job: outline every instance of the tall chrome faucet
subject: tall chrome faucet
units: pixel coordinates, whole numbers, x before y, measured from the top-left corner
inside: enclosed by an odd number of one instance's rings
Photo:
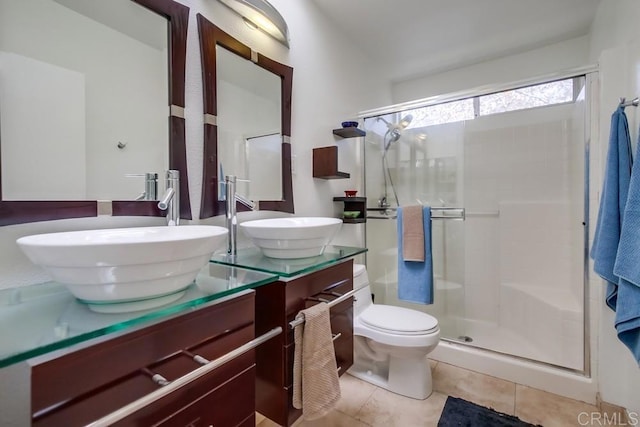
[[[226,226],[228,230],[228,244],[227,255],[237,255],[237,217],[236,202],[239,202],[254,211],[257,207],[256,203],[236,193],[236,186],[237,178],[233,175],[226,175],[225,178],[226,221]]]
[[[158,202],[158,208],[167,211],[167,226],[175,226],[179,225],[180,217],[180,201],[179,170],[168,170],[166,176],[166,190],[162,197]]]

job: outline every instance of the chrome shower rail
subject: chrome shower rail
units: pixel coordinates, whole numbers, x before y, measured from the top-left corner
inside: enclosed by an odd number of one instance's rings
[[[455,207],[431,207],[431,219],[442,219],[465,220],[466,217],[465,208]],[[389,208],[380,207],[382,208],[367,208],[366,211],[381,212],[381,215],[367,215],[367,219],[397,219],[397,213],[396,215],[397,208],[387,207]],[[391,212],[393,213],[387,216],[387,212]]]
[[[230,361],[253,349],[259,345],[282,333],[282,327],[277,327],[220,357],[214,360],[209,362],[185,375],[173,381],[169,382],[161,388],[107,415],[89,424],[88,427],[104,427],[109,426],[143,408],[153,403],[180,388],[190,383]]]

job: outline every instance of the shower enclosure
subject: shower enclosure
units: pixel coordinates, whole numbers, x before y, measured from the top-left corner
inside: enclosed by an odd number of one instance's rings
[[[439,320],[443,339],[580,372],[586,372],[585,327],[585,277],[586,179],[588,120],[586,76],[581,75],[459,97],[453,95],[445,102],[417,102],[362,113],[366,135],[364,146],[367,207],[366,242],[368,248],[367,267],[376,302],[407,307],[427,312]],[[400,301],[397,297],[397,252],[396,207],[417,204],[429,205],[432,209],[432,249],[434,273],[434,305],[422,305]]]

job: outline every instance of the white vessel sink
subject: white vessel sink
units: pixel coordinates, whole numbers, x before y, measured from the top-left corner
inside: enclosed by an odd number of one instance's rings
[[[286,259],[311,257],[322,254],[326,246],[332,239],[341,226],[342,220],[337,218],[315,217],[290,217],[247,221],[239,224],[239,226],[255,245],[260,248],[265,256],[273,258]]]
[[[75,297],[88,304],[91,309],[98,312],[115,312],[132,311],[151,308],[179,299],[202,267],[206,265],[214,251],[224,244],[228,229],[219,226],[187,225],[89,230],[54,233],[26,236],[18,239],[17,243],[31,261],[45,269],[55,281],[65,284]]]

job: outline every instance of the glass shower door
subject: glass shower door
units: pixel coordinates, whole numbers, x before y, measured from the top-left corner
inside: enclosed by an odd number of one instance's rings
[[[365,181],[368,210],[366,230],[368,271],[377,302],[407,307],[432,314],[438,319],[443,339],[470,343],[475,347],[580,371],[585,371],[585,281],[585,149],[588,127],[588,89],[583,75],[474,96],[458,101],[414,108],[365,118]],[[432,207],[432,244],[434,287],[434,304],[422,305],[398,300],[396,207],[417,204]],[[464,210],[464,220],[455,217],[460,213],[454,209]]]
[[[438,319],[443,337],[454,340],[465,340],[465,291],[464,287],[465,263],[465,237],[463,217],[464,147],[464,121],[435,125],[424,121],[424,108],[365,119],[364,127],[367,132],[365,149],[367,208],[367,267],[376,302],[407,307],[431,314]],[[432,250],[434,277],[434,304],[424,305],[399,300],[397,279],[398,259],[396,207],[416,204],[427,205],[432,208]],[[404,126],[408,117],[410,123]]]

